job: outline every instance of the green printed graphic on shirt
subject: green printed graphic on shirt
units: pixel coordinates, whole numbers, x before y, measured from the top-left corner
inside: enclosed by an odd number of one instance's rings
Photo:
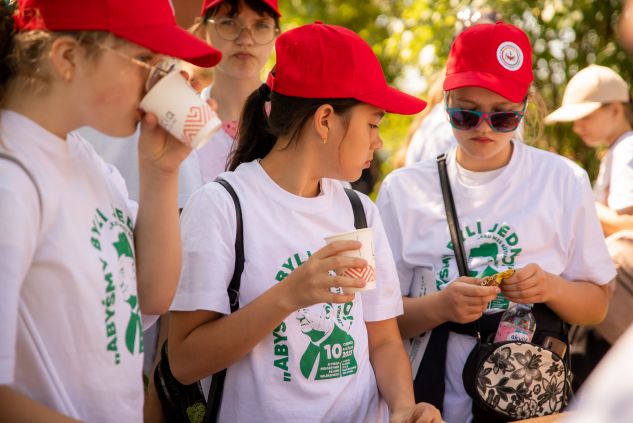
[[[504,270],[515,267],[516,256],[521,253],[522,249],[519,245],[519,238],[515,230],[506,223],[496,223],[485,230],[479,220],[473,224],[467,225],[462,229],[461,236],[468,254],[468,263],[471,277],[482,277],[489,276]],[[442,263],[437,275],[436,283],[438,290],[442,287],[458,277],[454,253],[442,255]],[[506,309],[510,303],[501,292],[489,305],[489,309]],[[447,245],[448,249],[453,250],[453,244],[450,240]]]
[[[300,371],[306,379],[315,380],[331,379],[351,375],[357,373],[357,364],[354,354],[355,340],[348,334],[353,324],[353,301],[343,304],[318,304],[298,310],[294,316],[308,342],[305,350],[302,354],[299,364]],[[288,327],[287,322],[283,322],[273,330],[274,366],[282,371],[282,380],[286,382],[292,382],[292,373],[289,358]],[[304,263],[312,254],[306,250],[305,254],[297,253],[292,254],[280,267],[275,276],[275,280],[281,282],[293,271]],[[336,287],[335,292],[342,293],[341,289]]]
[[[288,365],[289,355],[289,351],[288,340],[286,332],[287,328],[286,323],[282,321],[272,332],[273,337],[274,359],[273,365],[281,371],[281,377],[284,382],[291,382],[292,378],[292,374]],[[281,269],[276,273],[275,278],[276,282],[281,282],[294,270],[303,264],[311,255],[311,251],[306,251],[304,257],[299,253],[292,254],[285,262],[280,265]]]
[[[118,241],[113,243],[116,250],[119,258],[123,256],[126,257],[134,258],[134,254],[130,243],[127,236],[122,231],[118,235]]]
[[[121,361],[120,336],[123,329],[117,325],[117,306],[121,300],[130,306],[124,338],[126,349],[130,354],[139,354],[143,352],[142,322],[136,289],[136,275],[132,220],[121,210],[115,207],[108,213],[96,208],[90,232],[90,243],[97,253],[102,271],[104,284],[104,292],[101,303],[103,309],[106,341],[105,339],[105,349],[113,354],[113,362],[118,365]]]
[[[357,364],[354,354],[354,339],[344,330],[340,328],[336,321],[339,314],[333,310],[343,308],[343,306],[327,303],[322,303],[298,310],[295,315],[301,328],[302,333],[310,339],[310,343],[300,359],[300,367],[302,375],[308,380],[317,380],[337,378],[351,375],[357,373]],[[347,303],[349,312],[351,313],[352,303]],[[351,320],[349,320],[351,328]]]

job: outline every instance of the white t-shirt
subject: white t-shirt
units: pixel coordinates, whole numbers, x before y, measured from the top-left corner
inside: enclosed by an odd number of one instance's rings
[[[519,268],[534,262],[545,270],[570,280],[585,280],[600,284],[608,283],[616,274],[607,251],[598,221],[586,172],[570,161],[559,156],[514,141],[514,150],[509,164],[489,182],[467,186],[459,176],[453,148],[446,163],[461,227],[470,270],[479,277],[496,273],[509,268]],[[435,283],[431,290],[442,289],[459,276],[447,224],[436,161],[430,160],[394,171],[383,182],[377,201],[394,256],[403,294],[409,296],[420,296],[419,279],[423,269],[430,269],[435,275]],[[467,422],[471,416],[471,402],[464,389],[461,375],[464,363],[475,342],[474,338],[451,332],[448,345],[444,418],[448,423]],[[501,294],[489,305],[491,313],[507,308],[509,302]]]
[[[234,139],[222,128],[212,134],[210,138],[200,149],[194,150],[190,156],[185,160],[181,166],[181,172],[188,176],[187,180],[181,183],[179,187],[179,202],[181,208],[196,190],[202,186],[212,181],[221,173],[225,172],[228,163],[228,159],[235,145]],[[200,97],[205,101],[211,98],[212,84],[201,91]]]
[[[366,321],[381,321],[402,314],[402,301],[391,253],[376,207],[366,196],[359,194],[363,203],[369,227],[373,227],[377,277],[377,289],[357,294],[353,302],[342,305],[321,303],[291,314],[245,357],[229,367],[225,384],[220,422],[258,421],[270,422],[388,422],[388,410],[377,389],[374,372],[369,361]],[[321,194],[311,199],[296,196],[282,189],[265,172],[257,161],[240,165],[235,171],[221,174],[234,188],[240,200],[243,216],[245,264],[240,291],[240,308],[244,306],[285,278],[292,270],[307,260],[310,255],[325,245],[324,237],[354,229],[352,207],[340,183],[329,179],[321,180]],[[227,287],[234,271],[235,207],[227,191],[217,183],[210,183],[194,194],[182,213],[182,229],[184,257],[180,284],[171,310],[210,310],[226,314],[230,313]]]
[[[129,190],[131,200],[139,201],[140,196],[138,142],[140,134],[139,127],[134,134],[126,138],[120,138],[108,136],[89,127],[83,127],[78,130],[80,135],[90,143],[102,159],[116,167],[124,179]],[[183,162],[179,169],[179,193],[178,206],[182,209],[192,192],[202,186],[201,179],[201,171],[198,166],[198,161],[195,149]]]
[[[444,107],[444,103],[440,102],[434,106],[430,113],[426,116],[414,133],[407,149],[405,160],[406,165],[429,159],[434,159],[439,155],[449,150],[457,142],[453,134],[452,127],[448,121]]]
[[[566,423],[605,423],[620,422],[624,423],[633,422],[633,404],[631,400],[633,396],[633,367],[630,360],[633,355],[633,325],[623,334],[600,362],[582,387],[571,406],[572,412],[561,422]]]
[[[633,132],[627,132],[614,142],[601,162],[598,176],[594,187],[595,199],[599,202],[616,211],[633,207]]]
[[[116,170],[101,160],[88,143],[75,134],[70,134],[65,142],[22,115],[2,110],[2,139],[7,150],[25,164],[35,177],[42,197],[41,210],[34,184],[22,169],[7,160],[0,160],[0,336],[0,384],[7,384],[31,398],[69,416],[89,422],[142,422],[143,388],[141,373],[143,357],[142,327],[137,295],[133,232],[137,206],[128,202],[124,182]]]
[[[224,129],[220,129],[212,136],[211,140],[196,152],[199,160],[203,185],[212,181],[221,173],[225,172],[228,165],[228,161],[229,157],[236,145],[234,140]]]

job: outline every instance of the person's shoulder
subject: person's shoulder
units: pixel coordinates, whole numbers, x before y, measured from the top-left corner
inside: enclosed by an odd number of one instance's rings
[[[418,187],[424,187],[430,184],[436,185],[438,177],[437,159],[426,159],[394,170],[386,176],[381,186],[381,190],[387,188],[392,189]]]
[[[436,175],[438,171],[436,159],[426,159],[394,170],[385,177],[394,180],[405,180],[413,178],[428,177],[432,175]]]
[[[581,166],[570,159],[559,154],[541,149],[533,146],[525,145],[525,153],[529,158],[529,162],[532,166],[537,167],[537,171],[549,174],[554,173],[562,177],[566,177],[576,179],[580,178],[581,179],[587,178],[587,173]]]
[[[628,156],[633,155],[633,131],[629,132],[619,140],[616,143],[613,148],[613,154],[618,156],[624,154]]]
[[[228,189],[218,182],[218,178],[220,178],[227,182],[235,190],[235,181],[232,181],[231,175],[221,174],[213,181],[206,183],[194,192],[187,203],[187,205],[193,202],[228,203],[231,197]]]
[[[96,151],[93,145],[78,131],[72,131],[67,134],[66,140],[73,149],[78,152],[83,156],[86,156],[102,164],[106,163],[100,155]]]

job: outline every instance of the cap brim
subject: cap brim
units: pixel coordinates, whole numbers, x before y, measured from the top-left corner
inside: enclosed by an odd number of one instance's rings
[[[499,78],[498,76],[485,72],[469,71],[447,75],[443,86],[445,91],[449,91],[454,89],[466,87],[480,87],[490,90],[515,103],[522,103],[527,95],[529,85],[522,84],[507,78]]]
[[[423,100],[400,91],[388,86],[382,89],[364,94],[355,96],[356,99],[363,102],[385,110],[386,112],[407,115],[411,115],[419,113],[426,107],[427,103]]]
[[[201,67],[211,67],[217,64],[221,58],[221,52],[200,39],[181,28],[175,25],[162,25],[136,28],[122,28],[111,31],[115,34],[139,45],[149,49],[156,53],[178,58],[186,61]]]
[[[592,113],[601,107],[603,103],[597,102],[584,102],[586,103],[581,103],[565,105],[559,108],[544,118],[544,122],[547,124],[558,122],[566,122],[578,120]]]

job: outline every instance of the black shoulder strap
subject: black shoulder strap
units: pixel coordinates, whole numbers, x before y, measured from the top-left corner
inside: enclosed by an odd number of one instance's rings
[[[228,292],[230,303],[231,313],[235,312],[239,307],[239,293],[242,271],[243,273],[245,259],[244,255],[243,238],[243,227],[241,207],[239,199],[233,187],[224,179],[217,177],[215,181],[222,185],[229,193],[234,203],[236,212],[236,228],[235,251],[235,264],[232,278],[228,288]]]
[[[469,271],[462,239],[459,234],[460,228],[452,193],[448,176],[446,163],[447,155],[445,153],[437,157],[437,162],[442,192],[448,224],[458,269],[460,276],[469,276]]]
[[[427,402],[432,404],[442,412],[444,404],[447,346],[450,330],[449,322],[445,322],[432,330],[428,344],[414,380],[414,394],[416,402]],[[468,276],[468,268],[462,240],[459,234],[459,225],[446,167],[446,153],[437,157],[437,163],[447,219],[459,274]]]
[[[354,225],[356,229],[362,229],[367,228],[367,223],[365,211],[361,200],[356,191],[350,188],[344,188],[345,192],[350,200],[353,210],[354,214]]]
[[[0,146],[0,158],[5,160],[10,161],[15,164],[23,170],[29,178],[33,184],[37,194],[40,213],[40,222],[41,224],[43,206],[41,192],[33,174],[29,171],[25,165],[15,157],[4,150]]]
[[[231,196],[235,206],[236,214],[235,264],[234,271],[232,278],[227,289],[230,302],[230,308],[232,314],[239,309],[239,292],[242,274],[244,267],[243,225],[241,208],[239,199],[235,191],[228,181],[219,177],[214,180],[222,185],[228,192]],[[213,423],[217,422],[223,394],[223,387],[226,376],[226,369],[223,370],[213,375],[207,401],[207,405],[203,422],[206,423]]]

